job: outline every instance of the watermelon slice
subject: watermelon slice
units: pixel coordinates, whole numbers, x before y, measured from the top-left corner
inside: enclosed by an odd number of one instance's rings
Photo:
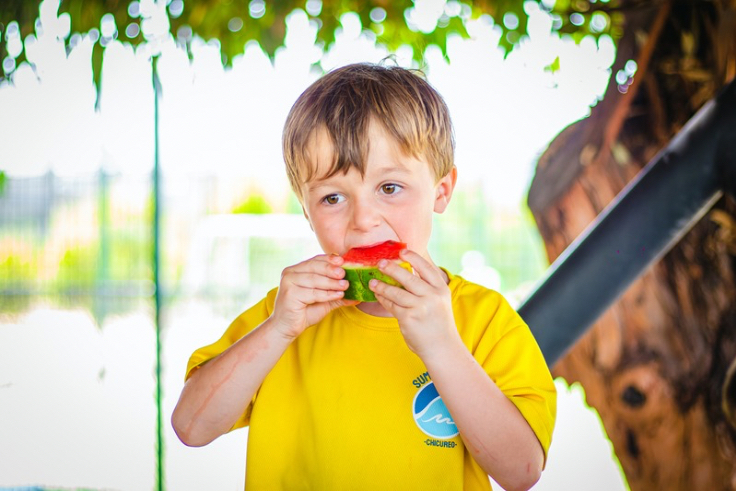
[[[392,260],[397,262],[402,268],[412,271],[410,264],[399,259],[399,252],[407,247],[405,243],[398,242],[390,240],[374,246],[352,248],[343,256],[344,262],[342,266],[346,273],[344,278],[351,284],[344,294],[344,298],[350,300],[358,300],[362,302],[376,302],[375,294],[369,289],[369,281],[374,278],[392,285],[401,286],[397,281],[379,271],[377,264],[382,259]]]

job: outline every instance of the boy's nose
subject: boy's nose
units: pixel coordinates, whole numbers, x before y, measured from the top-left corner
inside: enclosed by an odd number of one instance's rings
[[[352,218],[353,226],[356,230],[365,231],[369,230],[380,224],[381,218],[375,203],[365,199],[356,199],[353,201],[352,214]]]

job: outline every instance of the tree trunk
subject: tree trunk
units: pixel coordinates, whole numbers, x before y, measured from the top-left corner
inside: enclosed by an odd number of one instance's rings
[[[632,490],[699,490],[736,489],[736,434],[732,409],[736,404],[736,382],[724,391],[724,382],[736,355],[736,201],[726,196],[661,260],[636,281],[553,368],[553,374],[584,386],[588,403],[598,410]],[[626,25],[606,95],[587,118],[563,130],[540,159],[529,194],[529,204],[543,239],[551,263],[707,100],[736,73],[736,1],[717,2],[622,2]],[[614,76],[629,58],[638,60],[638,70],[627,94],[620,94]]]

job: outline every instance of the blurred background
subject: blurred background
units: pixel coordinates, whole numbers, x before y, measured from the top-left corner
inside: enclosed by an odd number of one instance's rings
[[[325,17],[320,0],[295,5],[284,14],[283,43],[272,49],[256,39],[241,43],[238,54],[229,53],[215,36],[205,39],[187,25],[175,25],[185,12],[201,8],[196,1],[126,1],[127,23],[101,9],[93,29],[74,31],[75,15],[90,17],[90,12],[70,10],[60,0],[44,0],[35,4],[33,33],[11,19],[0,25],[4,45],[0,91],[0,489],[242,490],[247,429],[234,432],[201,449],[184,448],[170,429],[169,418],[181,390],[186,362],[193,350],[217,339],[232,319],[276,285],[283,267],[320,252],[285,177],[280,145],[282,125],[295,98],[325,71],[348,63],[381,60],[391,54],[398,65],[422,69],[450,106],[457,142],[458,186],[448,212],[437,217],[430,251],[436,262],[469,279],[498,290],[518,306],[547,269],[547,256],[525,198],[538,156],[565,126],[587,116],[606,90],[616,52],[610,17],[586,16],[587,34],[564,34],[549,2],[514,2],[517,11],[493,17],[458,1],[417,1],[398,21],[426,35],[453,22],[464,26],[463,34],[447,34],[446,43],[419,46],[411,39],[382,43],[380,32],[388,14],[380,6],[369,10],[371,22],[347,8],[334,18],[333,38],[326,44],[319,39]],[[536,489],[627,489],[627,485],[597,413],[586,406],[583,390],[558,378],[559,417],[547,468]],[[220,21],[220,28],[235,34],[270,13],[270,2],[242,2],[245,15]],[[624,89],[638,69],[633,61],[621,76]]]

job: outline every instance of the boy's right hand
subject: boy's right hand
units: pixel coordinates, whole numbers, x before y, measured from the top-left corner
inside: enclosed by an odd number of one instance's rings
[[[315,324],[321,320],[331,311],[338,307],[358,304],[358,301],[342,299],[344,292],[349,286],[348,281],[343,279],[345,272],[341,267],[344,261],[341,256],[333,255],[319,255],[285,269],[282,273],[280,285],[275,302],[274,311],[271,316],[274,326],[281,334],[290,339],[294,339],[308,327]]]

